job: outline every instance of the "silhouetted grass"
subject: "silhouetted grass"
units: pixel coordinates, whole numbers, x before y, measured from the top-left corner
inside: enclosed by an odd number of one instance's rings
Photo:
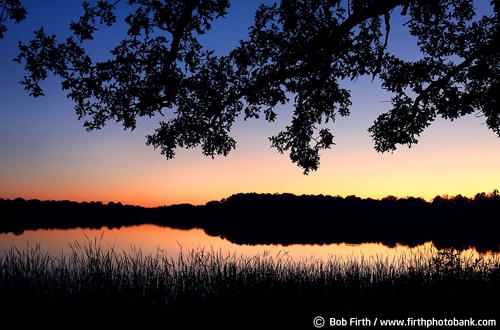
[[[262,322],[276,326],[312,327],[312,317],[319,315],[338,318],[359,317],[420,317],[493,318],[499,311],[500,259],[498,255],[492,259],[465,257],[453,249],[431,252],[421,251],[391,259],[387,257],[353,258],[343,259],[333,256],[328,261],[312,258],[295,261],[285,253],[273,257],[266,252],[249,258],[207,249],[181,251],[178,258],[172,258],[159,249],[155,255],[145,255],[134,247],[130,253],[115,251],[113,247],[103,251],[96,239],[85,244],[71,243],[72,253],[55,257],[41,252],[39,245],[20,251],[13,247],[0,257],[0,309],[3,315],[0,327],[47,327],[70,328],[145,327],[162,328],[216,324],[220,327],[239,328],[248,323],[262,326]]]

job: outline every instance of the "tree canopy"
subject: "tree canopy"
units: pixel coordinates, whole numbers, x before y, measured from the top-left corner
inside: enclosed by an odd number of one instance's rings
[[[237,145],[229,133],[237,116],[275,121],[277,105],[293,102],[294,109],[290,125],[270,138],[271,145],[281,153],[289,152],[291,160],[307,173],[320,167],[320,150],[332,147],[334,136],[326,124],[335,121],[336,115],[350,115],[351,93],[343,85],[344,81],[366,76],[379,79],[383,89],[392,93],[390,109],[379,116],[368,130],[378,152],[392,152],[400,145],[412,146],[425,128],[438,116],[451,120],[470,114],[485,117],[486,126],[500,136],[500,112],[498,108],[500,93],[500,0],[491,1],[489,14],[478,16],[473,0],[283,0],[278,4],[260,6],[247,36],[227,55],[218,56],[201,44],[198,37],[209,30],[214,20],[226,17],[230,0],[119,0],[115,1],[97,1],[95,6],[83,2],[83,15],[69,26],[73,35],[62,41],[40,28],[28,44],[19,43],[20,53],[16,59],[29,73],[21,82],[33,97],[43,96],[41,82],[51,74],[61,77],[62,88],[75,103],[75,109],[87,130],[101,129],[109,121],[119,122],[127,129],[135,129],[137,117],[173,112],[172,119],[161,121],[155,132],[147,136],[147,144],[157,148],[169,159],[174,157],[176,148],[200,147],[205,156],[226,155]],[[85,42],[92,39],[100,24],[116,28],[116,11],[119,6],[128,6],[129,14],[125,19],[128,29],[122,41],[110,50],[110,59],[96,62],[85,50]],[[420,59],[416,61],[403,60],[390,52],[391,32],[396,15],[405,17],[404,26],[415,39],[420,51]]]
[[[0,39],[3,39],[6,31],[8,30],[5,23],[8,19],[13,20],[18,23],[26,18],[27,12],[25,8],[21,5],[20,0],[0,0]]]

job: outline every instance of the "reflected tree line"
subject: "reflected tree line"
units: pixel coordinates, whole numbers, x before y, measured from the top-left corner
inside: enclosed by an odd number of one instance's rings
[[[459,249],[474,247],[480,252],[500,250],[500,195],[497,189],[490,193],[478,193],[472,198],[461,196],[437,196],[430,202],[414,197],[398,198],[394,196],[388,196],[379,200],[349,196],[308,195],[240,193],[218,201],[211,201],[203,205],[182,204],[149,208],[118,203],[55,201],[27,200],[20,198],[12,200],[0,199],[0,232],[20,234],[25,230],[31,229],[110,228],[133,225],[148,224],[184,229],[201,228],[209,235],[223,237],[236,244],[315,244],[380,242],[388,246],[394,246],[398,243],[412,247],[432,240],[437,248],[454,247]]]

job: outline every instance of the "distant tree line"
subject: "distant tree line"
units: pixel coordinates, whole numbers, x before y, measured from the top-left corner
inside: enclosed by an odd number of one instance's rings
[[[397,243],[415,246],[431,240],[438,248],[451,247],[459,248],[476,247],[479,251],[500,250],[500,195],[497,189],[490,193],[478,193],[472,198],[461,196],[437,196],[430,202],[414,197],[398,198],[394,196],[388,196],[379,200],[349,196],[344,198],[339,196],[311,195],[239,193],[218,201],[212,201],[200,206],[185,204],[147,208],[118,203],[55,201],[26,200],[19,198],[12,200],[0,199],[0,232],[20,234],[26,229],[53,228],[100,228],[106,226],[110,228],[143,224],[153,224],[184,229],[201,228],[209,235],[222,237],[239,244],[316,244],[379,242],[394,247]]]

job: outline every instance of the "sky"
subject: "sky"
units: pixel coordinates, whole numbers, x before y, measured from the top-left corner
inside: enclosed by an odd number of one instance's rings
[[[293,108],[291,104],[278,107],[278,121],[269,124],[263,118],[248,120],[238,119],[231,133],[237,142],[236,148],[227,157],[218,156],[213,159],[203,156],[200,149],[178,149],[174,159],[168,160],[152,147],[146,146],[146,135],[153,133],[158,124],[159,117],[139,119],[135,131],[123,130],[121,124],[108,123],[101,131],[86,132],[82,121],[78,121],[72,102],[61,89],[59,78],[51,77],[41,84],[46,96],[34,99],[18,83],[26,73],[23,67],[11,60],[18,55],[17,41],[28,42],[33,36],[33,31],[44,25],[46,33],[57,34],[59,41],[70,35],[68,27],[71,20],[77,20],[83,11],[79,1],[49,0],[45,1],[25,0],[23,4],[28,12],[27,19],[19,24],[7,23],[9,29],[0,41],[0,198],[9,199],[20,197],[27,199],[117,202],[150,207],[183,203],[202,204],[238,193],[283,193],[342,196],[354,195],[365,198],[382,198],[389,195],[400,197],[413,196],[429,200],[438,195],[462,195],[472,197],[479,192],[490,192],[500,187],[500,139],[484,125],[484,119],[470,115],[451,122],[439,118],[420,135],[419,142],[410,149],[402,145],[393,153],[377,153],[367,130],[378,116],[390,109],[390,94],[381,89],[379,82],[368,77],[341,83],[351,91],[353,105],[349,117],[339,117],[329,126],[333,130],[335,146],[321,152],[321,164],[318,170],[307,175],[289,159],[288,154],[279,154],[270,144],[269,138],[289,125]],[[204,45],[215,50],[217,54],[224,55],[246,37],[247,29],[253,21],[253,14],[261,1],[234,1],[225,19],[220,19],[201,40]],[[418,59],[414,41],[393,25],[389,42],[391,50],[409,59]],[[112,48],[125,35],[111,34],[102,26],[102,31],[89,46],[95,51]]]

